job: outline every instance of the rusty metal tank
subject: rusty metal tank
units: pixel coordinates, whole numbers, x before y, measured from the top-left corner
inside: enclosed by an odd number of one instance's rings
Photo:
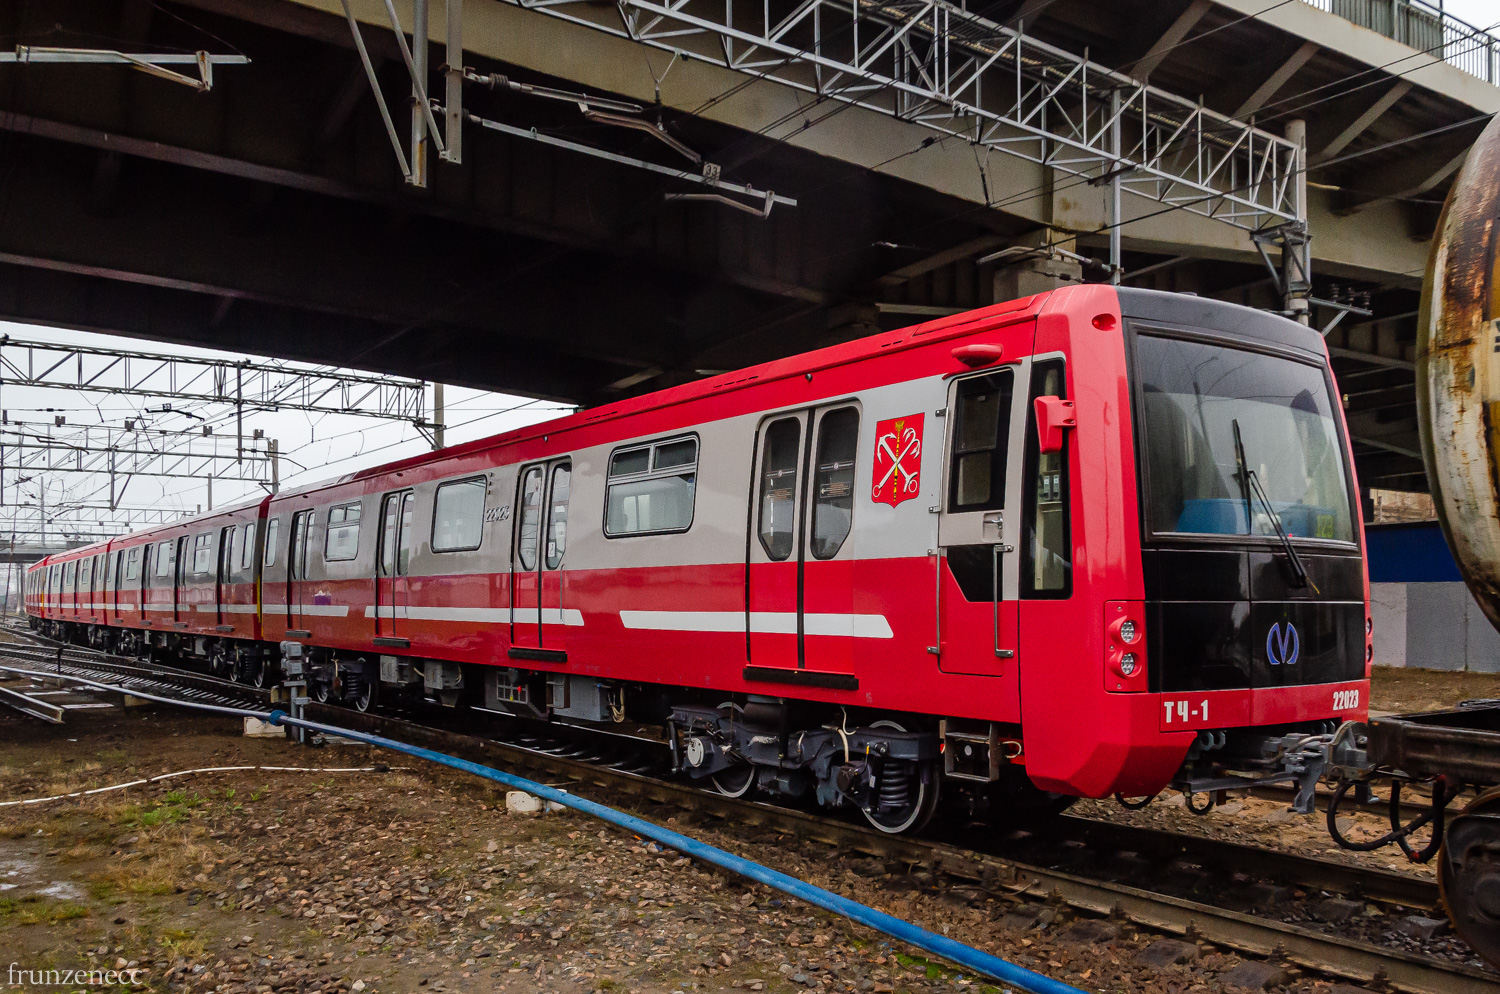
[[[1422,451],[1438,517],[1464,578],[1492,624],[1500,628],[1500,273],[1496,239],[1500,237],[1500,119],[1492,119],[1472,149],[1449,194],[1433,240],[1423,292],[1417,340],[1416,387]]]

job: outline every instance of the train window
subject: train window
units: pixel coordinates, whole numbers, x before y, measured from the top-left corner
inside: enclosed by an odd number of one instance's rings
[[[239,569],[243,571],[251,569],[253,563],[254,543],[254,532],[255,524],[251,522],[244,525],[240,544]]]
[[[1013,391],[1013,373],[1006,371],[962,380],[956,386],[952,456],[950,464],[949,512],[1000,509],[1004,504],[1007,452]]]
[[[612,538],[643,534],[686,531],[691,526],[694,516],[698,443],[697,438],[679,438],[619,451],[612,456],[607,480],[605,534]]]
[[[176,543],[170,539],[157,544],[155,559],[155,574],[159,579],[173,576],[176,559]]]
[[[1040,453],[1034,427],[1029,427],[1027,433],[1027,456],[1028,478],[1023,530],[1025,562],[1022,581],[1031,595],[1043,597],[1067,597],[1071,590],[1071,552],[1068,507],[1067,434],[1062,450],[1052,453]],[[1065,369],[1062,360],[1049,360],[1032,365],[1031,398],[1046,396],[1066,397]]]
[[[609,475],[612,478],[646,472],[650,466],[650,446],[619,452],[612,456]]]
[[[432,537],[432,552],[474,551],[480,547],[482,540],[484,511],[487,483],[483,476],[470,479],[442,484],[437,489],[434,504],[434,517]]]
[[[79,569],[78,586],[80,590],[90,590],[92,577],[92,558],[81,561]]]
[[[797,469],[802,429],[800,419],[784,418],[771,423],[766,430],[761,465],[759,500],[759,539],[768,557],[773,561],[785,561],[793,552]]]
[[[213,571],[213,533],[204,533],[194,537],[193,546],[193,574],[207,574]]]
[[[571,471],[571,462],[565,462],[555,465],[552,473],[551,496],[551,506],[546,547],[545,563],[547,569],[557,569],[561,563],[566,549],[566,540],[568,505]]]
[[[522,568],[527,571],[535,569],[537,564],[537,548],[540,523],[542,492],[542,467],[532,467],[525,472],[521,485],[522,495],[519,525],[518,557]]]
[[[328,514],[324,557],[326,561],[343,561],[355,559],[358,553],[361,506],[358,501],[330,508]]]
[[[855,408],[848,407],[826,412],[820,422],[817,435],[814,486],[815,502],[813,510],[811,551],[814,557],[821,560],[835,557],[851,531],[856,453],[859,428],[859,414]]]
[[[279,527],[279,518],[269,518],[267,525],[263,565],[267,567],[274,566],[276,562]]]
[[[125,556],[125,572],[124,577],[126,581],[131,581],[139,578],[139,570],[141,547],[138,546],[128,549]]]

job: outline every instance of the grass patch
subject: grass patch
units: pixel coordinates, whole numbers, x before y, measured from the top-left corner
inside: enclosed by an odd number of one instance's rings
[[[24,926],[44,924],[56,924],[89,916],[91,912],[87,906],[76,902],[55,903],[32,895],[18,899],[6,898],[0,900],[0,918],[9,924]]]

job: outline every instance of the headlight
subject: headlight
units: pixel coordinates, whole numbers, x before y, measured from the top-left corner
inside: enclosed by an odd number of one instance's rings
[[[1120,636],[1123,641],[1128,644],[1133,643],[1136,638],[1136,625],[1134,621],[1127,619],[1121,625],[1119,631]]]
[[[1121,658],[1119,664],[1119,670],[1122,675],[1127,678],[1133,675],[1137,668],[1138,662],[1136,655],[1133,653],[1125,653]]]

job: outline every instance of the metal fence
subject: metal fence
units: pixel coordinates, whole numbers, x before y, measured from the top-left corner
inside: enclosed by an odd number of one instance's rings
[[[1430,53],[1466,72],[1492,83],[1500,83],[1500,39],[1489,31],[1472,25],[1423,0],[1302,0],[1317,8],[1330,12],[1416,49]]]

